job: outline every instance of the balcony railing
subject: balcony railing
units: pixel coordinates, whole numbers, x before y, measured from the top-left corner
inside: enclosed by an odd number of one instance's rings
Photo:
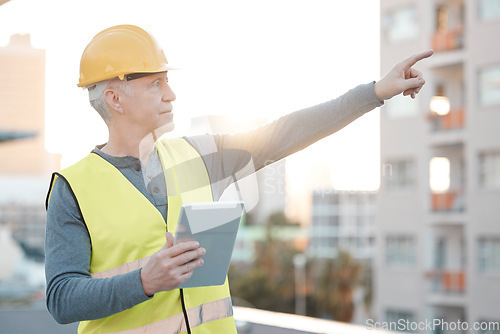
[[[452,294],[461,294],[465,293],[466,281],[465,271],[432,270],[434,271],[428,271],[427,276],[431,282],[431,292],[435,293]]]
[[[435,52],[449,51],[463,48],[463,27],[459,26],[454,28],[443,31],[439,31],[435,32],[432,38],[432,47]]]
[[[431,193],[431,205],[432,211],[437,212],[459,212],[464,211],[465,207],[464,206],[464,200],[462,191],[458,190],[454,190],[441,193]]]
[[[445,131],[449,130],[460,129],[464,127],[465,123],[465,112],[464,108],[457,108],[451,110],[448,114],[440,116],[433,113],[429,114],[429,119],[431,122],[433,131]]]

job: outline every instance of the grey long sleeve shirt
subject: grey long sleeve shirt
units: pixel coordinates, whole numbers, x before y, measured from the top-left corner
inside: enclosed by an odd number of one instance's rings
[[[92,278],[89,272],[91,253],[91,241],[86,227],[70,189],[63,179],[58,178],[54,184],[47,212],[46,241],[46,276],[47,284],[46,297],[48,309],[58,323],[66,323],[103,318],[132,307],[149,299],[143,291],[140,276],[140,269],[110,278]],[[365,113],[383,104],[375,96],[373,83],[368,83],[354,88],[336,99],[311,107],[294,112],[253,130],[235,134],[206,134],[184,138],[201,154],[208,171],[214,200],[218,200],[223,192],[233,181],[233,177],[240,179],[272,162],[282,159],[341,129]],[[161,213],[166,221],[167,213],[167,202],[165,184],[156,150],[151,156],[147,166],[141,165],[140,160],[134,157],[115,157],[105,154],[97,148],[92,152],[99,155],[118,169]],[[253,168],[248,168],[249,156],[253,163]]]

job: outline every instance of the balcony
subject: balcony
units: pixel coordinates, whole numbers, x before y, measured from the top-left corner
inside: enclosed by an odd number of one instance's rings
[[[453,270],[432,270],[426,273],[426,277],[428,278],[428,291],[429,293],[428,300],[430,304],[439,305],[462,306],[466,302],[465,298],[466,286],[466,276],[465,271],[461,270],[451,271]]]
[[[447,114],[443,115],[438,115],[434,113],[429,114],[428,118],[431,123],[431,130],[434,132],[454,130],[463,128],[465,124],[465,112],[464,108],[458,108],[452,109]]]
[[[428,311],[430,315],[429,319],[440,319],[440,324],[436,325],[433,331],[427,332],[429,334],[433,333],[436,334],[440,333],[443,334],[465,334],[473,332],[469,330],[464,330],[458,329],[452,330],[449,325],[451,323],[458,323],[459,320],[463,323],[467,322],[466,312],[465,310],[467,305],[459,306],[434,305],[429,308]],[[479,334],[478,331],[474,331]]]
[[[465,208],[464,202],[464,198],[463,194],[461,190],[451,190],[445,192],[435,193],[431,193],[431,210],[434,212],[463,212]]]
[[[430,142],[434,145],[442,145],[457,144],[464,141],[464,134],[462,130],[466,125],[466,118],[464,104],[464,89],[463,64],[456,64],[438,68],[434,70],[436,84],[434,96],[431,99],[429,105],[429,112],[427,115],[429,130],[432,133]]]
[[[465,23],[464,18],[464,0],[436,0],[435,4],[436,12],[436,30],[432,38],[432,47],[435,52],[443,52],[457,50],[463,48],[464,44],[464,27]]]
[[[429,272],[429,275],[432,283],[431,286],[431,292],[439,293],[454,294],[461,294],[465,292],[465,271],[445,271],[437,270]]]
[[[463,26],[459,26],[454,28],[435,32],[432,38],[432,47],[435,52],[440,52],[456,50],[463,48]]]

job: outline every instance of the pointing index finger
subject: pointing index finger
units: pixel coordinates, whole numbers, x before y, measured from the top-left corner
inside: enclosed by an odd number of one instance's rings
[[[414,65],[419,61],[426,58],[430,57],[434,52],[433,50],[428,50],[423,52],[415,54],[412,56],[403,61],[403,66],[406,68],[410,68]]]

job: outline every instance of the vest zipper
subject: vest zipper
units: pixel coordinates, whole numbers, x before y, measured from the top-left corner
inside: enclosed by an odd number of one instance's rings
[[[187,331],[188,334],[191,334],[190,325],[189,326],[189,321],[186,309],[185,304],[183,292],[183,289],[180,289],[180,295],[182,308],[186,325]]]

